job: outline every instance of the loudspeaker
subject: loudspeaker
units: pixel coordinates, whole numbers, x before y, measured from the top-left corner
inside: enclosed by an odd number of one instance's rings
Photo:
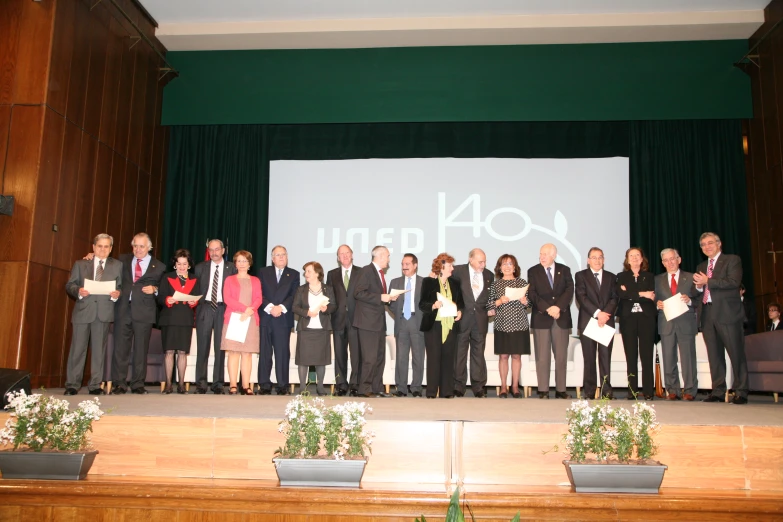
[[[3,409],[8,403],[7,393],[23,390],[30,396],[31,390],[30,372],[23,370],[0,368],[0,393],[2,393],[2,405]]]

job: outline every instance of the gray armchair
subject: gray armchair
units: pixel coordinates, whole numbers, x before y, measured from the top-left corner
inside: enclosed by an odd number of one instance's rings
[[[774,401],[778,403],[778,394],[783,391],[783,331],[768,332],[753,334],[745,337],[745,346],[749,379],[749,388],[753,391],[762,391],[773,392]]]

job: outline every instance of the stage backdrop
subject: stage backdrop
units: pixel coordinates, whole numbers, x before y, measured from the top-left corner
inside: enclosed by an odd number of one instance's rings
[[[298,204],[270,214],[269,209],[270,161],[281,160],[327,160],[389,158],[629,158],[628,203],[630,243],[645,248],[654,273],[662,272],[658,252],[669,245],[681,250],[684,270],[692,270],[703,258],[697,243],[700,232],[711,230],[721,235],[725,252],[738,253],[746,263],[745,285],[752,291],[746,190],[740,120],[696,120],[692,121],[417,123],[364,124],[174,126],[171,132],[163,244],[158,254],[166,260],[178,246],[188,248],[202,258],[207,237],[227,238],[229,254],[241,248],[251,250],[260,266],[269,258],[267,230],[302,221],[304,215],[318,224],[319,218],[312,207],[311,186],[304,190],[299,179],[289,179],[287,189]],[[391,184],[417,186],[420,180],[403,176],[377,179],[377,190],[386,195]],[[342,197],[327,197],[325,189],[318,200],[322,213],[351,204]],[[623,229],[616,220],[598,221],[587,208],[578,218],[602,229]],[[395,216],[404,211],[388,201],[377,209],[388,216],[390,228],[397,226]],[[509,193],[524,200],[526,184],[519,179],[508,179]],[[318,181],[324,188],[338,181],[330,176]],[[335,258],[326,270],[337,265]],[[358,262],[367,261],[357,254]],[[464,260],[465,253],[455,252]]]

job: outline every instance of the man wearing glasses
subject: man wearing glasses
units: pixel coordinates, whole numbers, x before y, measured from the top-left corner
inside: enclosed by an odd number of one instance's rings
[[[724,350],[728,353],[734,371],[734,404],[747,404],[748,384],[747,362],[744,347],[743,320],[744,315],[742,302],[739,291],[742,279],[742,265],[739,255],[722,254],[721,241],[717,234],[705,231],[700,238],[700,247],[708,259],[699,265],[693,277],[696,287],[701,293],[701,323],[703,335],[707,350],[712,382],[712,392],[702,402],[722,402],[727,388]]]
[[[294,323],[294,315],[292,309],[293,297],[300,283],[300,272],[287,267],[288,259],[286,247],[278,245],[271,250],[272,265],[262,268],[259,274],[261,282],[263,299],[262,303],[260,353],[258,372],[259,395],[270,395],[272,387],[271,378],[272,361],[273,353],[276,375],[276,391],[278,395],[288,395],[289,391],[290,336]]]

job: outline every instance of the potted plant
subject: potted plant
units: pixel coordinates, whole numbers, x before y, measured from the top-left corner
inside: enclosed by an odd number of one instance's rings
[[[657,493],[667,467],[651,458],[658,452],[652,436],[660,430],[654,408],[643,401],[634,403],[632,412],[624,408],[612,408],[606,398],[592,406],[585,400],[573,402],[567,410],[568,432],[562,437],[568,459],[564,461],[570,482],[577,492],[604,492]]]
[[[329,486],[358,487],[365,467],[373,433],[365,429],[365,414],[372,411],[365,403],[349,402],[341,403],[328,408],[322,399],[299,395],[287,404],[284,419],[280,422],[278,430],[285,438],[284,446],[276,449],[274,461],[281,486]]]
[[[65,479],[76,480],[85,478],[98,452],[91,447],[88,432],[92,432],[92,423],[100,419],[103,414],[98,398],[80,403],[75,411],[71,411],[68,401],[36,394],[28,395],[23,391],[7,393],[8,403],[5,409],[12,411],[4,429],[0,430],[0,442],[4,447],[13,446],[10,450],[0,451],[0,471],[5,479]]]

